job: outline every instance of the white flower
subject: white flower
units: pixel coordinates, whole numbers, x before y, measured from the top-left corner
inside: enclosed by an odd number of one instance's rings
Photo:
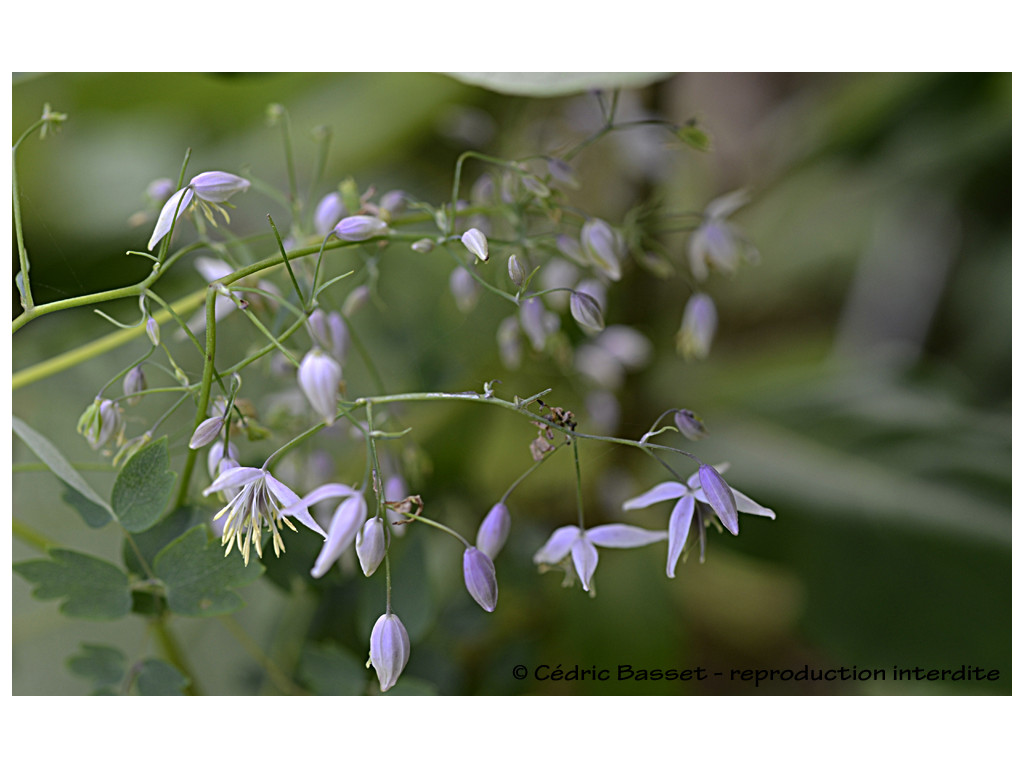
[[[306,508],[328,498],[343,498],[342,502],[337,507],[329,525],[326,540],[311,571],[313,578],[321,578],[339,558],[344,550],[352,544],[367,517],[367,505],[362,493],[347,485],[336,483],[328,483],[314,490],[285,510],[284,514],[290,513],[293,508]]]
[[[285,548],[278,530],[284,525],[296,530],[287,517],[292,516],[327,539],[327,535],[311,516],[306,505],[301,502],[298,496],[264,469],[247,467],[235,467],[222,472],[212,484],[202,492],[204,496],[229,488],[237,489],[234,495],[216,516],[215,520],[227,513],[222,536],[222,544],[227,544],[225,556],[237,545],[247,566],[251,544],[255,547],[258,557],[262,557],[261,538],[264,525],[272,532],[275,554],[279,555]]]
[[[685,484],[673,481],[660,483],[645,493],[624,502],[623,510],[641,509],[666,500],[677,500],[670,517],[668,531],[669,550],[666,571],[669,578],[674,578],[676,565],[685,547],[691,528],[695,528],[700,541],[700,561],[704,562],[706,538],[706,523],[710,521],[710,514],[713,510],[726,529],[735,535],[739,532],[738,512],[742,512],[775,519],[775,513],[726,484],[717,470],[707,465],[702,465],[700,470],[689,477]],[[733,503],[730,509],[727,501],[722,500],[728,496],[722,486],[730,492]],[[706,483],[711,495],[701,486]],[[727,467],[722,464],[721,472]]]
[[[664,531],[653,531],[625,524],[607,524],[584,530],[577,526],[570,525],[556,529],[544,545],[533,557],[534,563],[540,565],[557,565],[570,556],[575,570],[579,577],[584,590],[589,591],[592,577],[598,562],[598,554],[596,546],[611,548],[630,548],[642,546],[667,539],[668,534]]]
[[[488,242],[486,236],[479,229],[471,228],[464,233],[460,239],[464,246],[475,256],[481,261],[487,262],[489,257],[488,248]]]
[[[251,185],[248,180],[229,173],[214,171],[199,174],[191,179],[190,183],[169,197],[161,210],[147,248],[150,251],[170,231],[174,223],[188,207],[194,198],[211,204],[227,218],[227,214],[217,205],[226,201],[237,192],[246,190]]]

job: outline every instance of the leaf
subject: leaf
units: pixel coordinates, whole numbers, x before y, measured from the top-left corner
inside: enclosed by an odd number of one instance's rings
[[[161,660],[153,659],[147,659],[142,662],[136,682],[139,694],[145,696],[158,696],[183,695],[189,681],[179,670],[170,664]]]
[[[151,569],[156,556],[165,546],[185,532],[201,522],[202,510],[194,506],[178,507],[157,524],[148,530],[125,539],[122,552],[124,564],[129,572],[142,576],[148,575],[143,563]]]
[[[196,526],[167,545],[157,556],[154,563],[154,572],[165,583],[168,606],[172,612],[186,616],[209,616],[233,612],[242,607],[243,601],[232,589],[254,582],[263,572],[263,567],[258,562],[246,568],[240,555],[225,557],[219,543],[208,539],[205,526]]]
[[[92,503],[112,514],[111,508],[89,485],[52,443],[31,428],[17,417],[12,417],[12,429],[26,444],[51,470],[58,477]]]
[[[92,528],[100,528],[111,521],[111,515],[108,509],[96,504],[65,481],[61,480],[64,490],[61,497],[65,502],[79,513],[86,525]]]
[[[83,643],[79,654],[71,657],[66,661],[72,674],[92,680],[98,689],[103,689],[108,686],[114,686],[122,680],[125,674],[126,658],[121,650],[113,647]]]
[[[359,695],[366,691],[370,676],[363,662],[361,662],[347,649],[332,644],[305,648],[299,666],[298,674],[311,691],[319,695],[340,695],[344,696]]]
[[[118,618],[128,613],[131,607],[131,595],[127,575],[109,562],[71,550],[53,549],[48,552],[50,558],[23,562],[14,565],[14,570],[36,585],[32,595],[41,600],[66,598],[59,610],[66,615],[79,618],[99,620]]]
[[[128,460],[116,478],[111,497],[113,512],[124,528],[130,532],[142,532],[153,526],[165,509],[174,485],[177,474],[168,470],[169,458],[166,436],[142,449]]]
[[[641,88],[668,77],[671,73],[644,73],[640,72],[616,73],[591,73],[581,72],[559,73],[535,72],[513,73],[494,73],[452,72],[446,74],[459,81],[509,95],[541,97],[554,97],[586,92],[594,89],[607,90],[625,88]]]

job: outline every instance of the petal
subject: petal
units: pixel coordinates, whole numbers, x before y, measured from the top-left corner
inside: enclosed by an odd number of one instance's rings
[[[235,193],[248,189],[250,182],[243,178],[233,174],[217,171],[203,172],[192,178],[190,184],[195,190],[196,195],[203,200],[214,203],[224,202]]]
[[[498,597],[498,588],[495,569],[493,562],[487,555],[474,547],[468,547],[464,553],[464,579],[467,590],[471,596],[485,611],[494,612]]]
[[[719,473],[712,466],[704,464],[699,467],[699,476],[701,483],[701,487],[710,505],[726,528],[734,535],[738,535],[739,529],[738,513],[735,498],[730,488]]]
[[[761,505],[755,501],[730,486],[733,493],[738,511],[750,514],[767,517],[771,519],[775,519],[775,515],[774,511]]]
[[[347,497],[355,495],[359,492],[347,485],[338,483],[328,483],[317,488],[302,498],[299,502],[302,506],[309,507],[325,499],[332,498]],[[280,514],[291,515],[290,509],[284,509]]]
[[[166,202],[162,208],[147,247],[151,251],[157,243],[170,231],[173,223],[187,207],[192,199],[193,193],[190,187],[185,187],[173,194]]]
[[[654,531],[626,524],[607,524],[588,529],[584,535],[596,545],[611,548],[630,548],[642,546],[667,539],[667,531]]]
[[[750,201],[750,193],[745,189],[739,189],[721,196],[708,203],[705,208],[705,214],[713,218],[723,218],[730,215]]]
[[[534,556],[532,561],[536,564],[556,564],[565,558],[569,553],[573,542],[582,532],[579,527],[570,525],[556,529],[538,552]]]
[[[268,473],[266,477],[266,483],[269,489],[278,500],[284,509],[278,511],[278,516],[293,516],[307,527],[321,535],[326,539],[327,534],[316,522],[310,514],[307,507],[292,490]]]
[[[253,482],[262,476],[265,471],[259,468],[243,467],[238,467],[230,469],[218,476],[216,480],[207,488],[203,490],[203,495],[206,496],[229,487],[245,485]]]
[[[323,576],[337,560],[341,554],[354,540],[356,535],[366,518],[366,503],[359,504],[360,497],[349,497],[339,505],[330,523],[326,540],[310,573],[315,579]]]
[[[598,562],[598,553],[596,547],[584,536],[579,536],[571,543],[571,552],[574,565],[585,591],[589,591],[590,583]]]
[[[692,494],[691,490],[682,484],[674,481],[668,481],[657,485],[646,493],[623,502],[623,510],[639,509],[648,507],[652,504]]]
[[[684,549],[695,511],[695,500],[691,495],[681,498],[675,506],[669,520],[668,531],[668,555],[666,572],[669,578],[674,578],[677,563]]]

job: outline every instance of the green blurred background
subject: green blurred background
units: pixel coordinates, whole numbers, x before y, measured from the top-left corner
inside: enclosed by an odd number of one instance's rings
[[[655,360],[620,389],[620,435],[636,439],[668,407],[699,411],[712,434],[694,449],[706,462],[730,461],[729,482],[778,513],[777,521],[745,517],[740,538],[711,533],[706,564],[691,560],[667,581],[663,546],[601,553],[595,600],[534,569],[529,558],[553,528],[574,521],[575,497],[569,452],[555,457],[512,496],[513,536],[497,562],[501,594],[497,613],[487,616],[464,595],[458,545],[432,530],[416,530],[395,544],[395,608],[413,636],[412,658],[396,693],[491,694],[981,694],[1010,692],[1011,77],[1007,74],[699,74],[670,76],[620,97],[624,117],[656,113],[679,123],[696,116],[714,139],[706,155],[668,141],[665,131],[638,129],[611,135],[581,155],[571,204],[619,224],[628,209],[650,199],[687,211],[739,186],[752,189],[754,201],[732,218],[762,252],[761,263],[706,283],[719,308],[720,328],[709,360],[688,364],[674,354],[674,337],[689,290],[680,275],[662,281],[634,267],[611,292],[607,322],[632,324],[655,342]],[[280,133],[263,118],[269,102],[289,110],[302,187],[309,182],[316,125],[334,131],[323,194],[343,178],[440,202],[449,195],[454,160],[466,148],[513,158],[566,148],[599,124],[595,100],[586,94],[543,99],[495,93],[437,74],[60,74],[16,77],[12,94],[15,138],[49,104],[70,117],[55,139],[26,141],[18,156],[23,212],[37,302],[133,283],[146,274],[148,262],[122,254],[143,247],[151,229],[127,224],[151,179],[176,175],[186,148],[192,148],[191,170],[243,170],[283,190],[286,180]],[[316,553],[316,537],[296,534],[285,559],[267,562],[271,577],[245,590],[247,607],[230,623],[181,619],[173,624],[207,693],[273,692],[234,635],[240,628],[314,692],[351,693],[367,690],[366,637],[383,604],[382,574],[369,581],[335,572],[318,584],[297,583]],[[508,308],[485,296],[468,316],[459,313],[446,291],[451,263],[392,246],[381,263],[380,299],[354,321],[392,392],[475,389],[495,378],[508,398],[553,387],[549,401],[585,415],[579,382],[540,357],[511,373],[500,368],[493,332]],[[430,513],[467,534],[529,462],[530,424],[498,409],[455,404],[406,407],[401,414],[430,463],[416,486]],[[153,653],[141,619],[96,624],[69,620],[13,576],[13,691],[17,694],[79,694],[90,689],[63,664],[83,642],[116,644],[130,654]],[[79,462],[96,462],[74,425],[96,390],[142,349],[140,342],[14,392],[13,411]],[[13,514],[63,546],[117,559],[121,540],[111,527],[92,532],[60,499],[59,483],[44,472],[14,474]],[[985,667],[1000,670],[998,683],[729,684],[731,668],[798,668]],[[584,443],[581,448],[589,524],[621,520],[621,501],[668,477],[638,451]],[[14,372],[107,333],[112,328],[86,309],[39,318],[13,337]],[[558,683],[512,678],[514,666],[707,668],[727,674],[701,683]],[[238,201],[234,231],[262,231],[267,211],[286,227],[288,212],[254,188]],[[357,442],[324,443],[345,479],[362,470]],[[200,276],[183,266],[159,284],[168,300],[203,286]],[[225,339],[242,352],[253,338],[239,318],[227,320]],[[628,518],[651,529],[665,526],[667,503]],[[668,242],[679,271],[685,270],[685,235]],[[274,434],[270,445],[242,448],[255,461],[288,437]],[[370,390],[353,362],[345,371],[355,392]],[[103,308],[124,321],[135,317],[130,303]],[[188,442],[184,422],[171,430],[172,448]],[[246,395],[259,401],[260,378],[246,375]],[[15,563],[38,554],[15,539]],[[104,490],[114,475],[95,471],[89,480]],[[35,460],[15,439],[15,463]],[[286,386],[270,378],[265,397]]]

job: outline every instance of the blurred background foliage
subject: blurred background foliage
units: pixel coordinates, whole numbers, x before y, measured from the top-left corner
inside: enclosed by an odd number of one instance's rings
[[[666,239],[677,273],[662,281],[634,265],[609,295],[607,322],[632,324],[654,342],[654,362],[621,387],[618,434],[635,439],[667,408],[690,407],[702,415],[711,435],[694,449],[706,462],[730,461],[729,482],[778,513],[777,521],[745,517],[740,538],[711,534],[704,566],[691,559],[671,582],[664,577],[664,547],[602,552],[595,599],[535,570],[529,558],[553,528],[574,521],[573,471],[568,451],[556,456],[512,496],[513,536],[497,562],[501,593],[497,613],[487,616],[464,594],[458,545],[434,530],[415,530],[395,543],[395,607],[413,638],[412,658],[395,693],[492,694],[852,693],[971,694],[1010,692],[1011,77],[1007,74],[695,74],[671,76],[620,96],[623,117],[655,113],[679,123],[696,116],[713,138],[713,152],[701,153],[672,142],[664,130],[638,129],[612,134],[580,155],[570,204],[618,224],[632,207],[654,200],[672,210],[699,210],[716,195],[746,186],[754,201],[732,217],[761,251],[761,263],[705,284],[719,308],[720,328],[709,360],[687,364],[674,353],[674,337],[688,295],[684,233]],[[565,149],[600,124],[592,95],[534,98],[497,93],[438,74],[54,74],[14,78],[13,135],[37,119],[45,102],[70,116],[57,138],[27,141],[17,157],[36,300],[48,301],[137,281],[149,266],[123,252],[144,247],[152,225],[129,226],[151,179],[177,175],[186,148],[192,147],[191,170],[240,170],[280,189],[287,187],[280,133],[264,123],[269,102],[288,108],[302,185],[311,177],[314,127],[328,125],[334,133],[323,195],[344,177],[438,202],[449,196],[454,160],[466,148],[512,158]],[[269,577],[244,590],[248,606],[227,621],[178,619],[173,626],[206,693],[276,692],[239,639],[243,633],[315,693],[368,691],[365,658],[369,628],[383,606],[383,581],[334,572],[315,585],[304,579],[319,543],[306,531],[290,536],[286,557],[266,560]],[[590,429],[579,380],[540,357],[513,373],[502,369],[494,341],[496,325],[510,310],[486,294],[469,315],[460,314],[447,291],[450,262],[395,245],[380,260],[379,298],[354,320],[392,392],[478,389],[492,378],[508,398],[553,387],[549,402],[575,410]],[[423,470],[410,489],[423,495],[428,512],[467,534],[529,462],[530,424],[498,409],[447,403],[405,407]],[[1000,670],[999,683],[778,684],[747,687],[712,679],[701,683],[555,683],[512,679],[513,664],[611,667],[626,663],[645,668],[767,668],[979,665]],[[84,643],[113,643],[130,655],[148,652],[145,624],[134,617],[106,624],[71,621],[13,577],[13,692],[20,694],[76,694],[90,690],[64,663]],[[78,416],[102,384],[141,349],[142,341],[14,392],[13,410],[77,462],[98,462],[75,429]],[[668,505],[622,514],[621,501],[667,478],[664,470],[635,450],[581,445],[588,524],[624,519],[655,529],[665,526]],[[122,543],[112,526],[93,532],[62,501],[55,477],[30,470],[14,474],[14,516],[63,546],[115,559]],[[111,327],[86,309],[39,318],[14,336],[14,372],[108,333]],[[285,227],[289,213],[255,188],[238,201],[232,230],[263,233],[268,210]],[[362,472],[359,442],[335,433],[322,441],[344,482]],[[252,370],[244,393],[263,408],[289,383]],[[204,285],[198,274],[182,265],[158,286],[170,300]],[[228,318],[222,340],[239,355],[254,339],[242,319]],[[260,461],[288,436],[273,434],[269,445],[244,445],[242,457]],[[365,372],[351,362],[345,372],[352,392],[370,392]],[[180,463],[189,425],[182,422],[169,433]],[[14,540],[14,562],[37,556],[30,545]],[[103,309],[128,322],[132,303]],[[96,487],[109,487],[111,472],[89,472]],[[36,460],[15,440],[15,463]],[[350,286],[341,281],[331,298],[340,303]]]

